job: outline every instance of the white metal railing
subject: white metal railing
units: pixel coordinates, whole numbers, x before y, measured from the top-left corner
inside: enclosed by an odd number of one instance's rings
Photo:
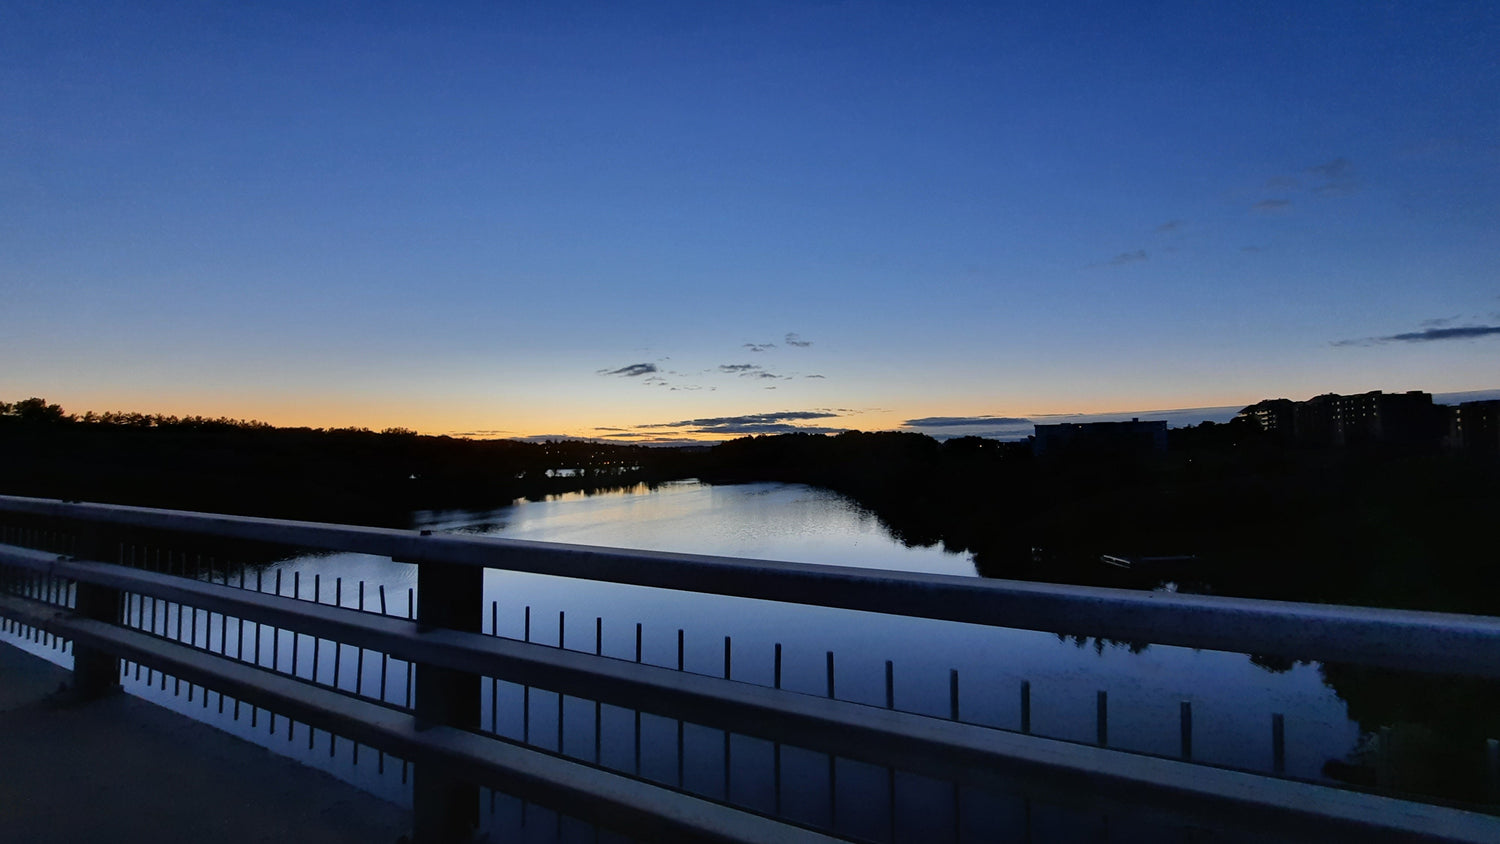
[[[944,780],[959,786],[1024,793],[1058,804],[1103,807],[1190,828],[1251,830],[1302,840],[1378,835],[1387,839],[1480,841],[1500,839],[1500,820],[1489,815],[1001,731],[959,722],[789,692],[479,634],[483,606],[472,586],[484,567],[1035,630],[1485,677],[1500,677],[1500,621],[1488,618],[1050,585],[610,549],[0,496],[0,514],[70,520],[82,542],[71,556],[0,545],[0,571],[41,573],[78,585],[73,608],[12,595],[0,596],[0,615],[74,641],[81,686],[113,683],[124,657],[413,761],[417,769],[416,818],[418,839],[446,840],[463,829],[476,782],[645,838],[736,841],[827,840],[818,832],[614,772],[474,733],[479,678],[496,678]],[[101,531],[143,529],[379,555],[419,565],[418,603],[415,620],[365,613],[119,565]],[[388,654],[417,665],[417,707],[411,711],[304,682],[120,625],[123,593],[147,596]]]

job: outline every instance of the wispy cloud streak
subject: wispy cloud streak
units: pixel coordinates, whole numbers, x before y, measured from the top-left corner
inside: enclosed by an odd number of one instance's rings
[[[837,418],[841,414],[830,411],[784,411],[777,412],[724,417],[700,418],[636,426],[641,430],[658,430],[665,429],[685,434],[716,435],[735,435],[801,433],[825,434],[842,432],[846,428],[794,424],[801,421]]]
[[[827,411],[786,411],[779,412],[723,417],[702,418],[663,423],[655,423],[638,426],[640,428],[673,428],[710,427],[728,425],[761,424],[785,421],[789,421],[834,418],[839,417],[838,413]]]
[[[649,363],[636,363],[612,370],[608,369],[599,369],[596,374],[607,376],[638,377],[658,372],[657,365]]]
[[[910,419],[902,423],[904,427],[961,427],[983,425],[994,425],[1029,424],[1032,420],[1028,418],[1015,417],[987,416],[955,417],[929,417]]]
[[[1420,343],[1472,339],[1500,334],[1500,325],[1471,325],[1473,326],[1431,327],[1419,331],[1403,333],[1381,337],[1374,337],[1333,341],[1332,346],[1365,346],[1392,343]]]

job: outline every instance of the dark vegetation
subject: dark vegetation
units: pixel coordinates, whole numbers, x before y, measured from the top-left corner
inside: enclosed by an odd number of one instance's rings
[[[1500,509],[1500,464],[1495,457],[1417,448],[1317,448],[1289,444],[1242,423],[1173,429],[1166,453],[1033,455],[1029,445],[963,437],[942,442],[911,432],[746,437],[706,449],[662,449],[580,442],[479,441],[420,435],[404,430],[277,428],[257,422],[126,413],[73,415],[38,398],[0,405],[0,493],[402,527],[416,508],[486,509],[526,498],[694,477],[713,482],[785,481],[817,485],[845,493],[873,512],[905,543],[972,551],[985,576],[1149,588],[1168,578],[1185,588],[1222,594],[1500,615],[1500,569],[1492,520]],[[1398,788],[1464,799],[1477,799],[1484,739],[1500,734],[1500,692],[1494,683],[1468,680],[1438,682],[1384,671],[1328,665],[1321,670],[1369,736],[1388,726],[1391,745],[1382,764],[1371,743],[1328,773],[1368,784],[1384,769]],[[1172,567],[1129,571],[1102,565],[1100,555],[1192,555]],[[1292,667],[1284,658],[1256,657],[1256,664],[1271,672]]]
[[[1188,588],[1241,596],[1500,614],[1500,570],[1490,521],[1500,509],[1500,468],[1493,459],[1429,450],[1387,448],[1343,449],[1294,447],[1239,422],[1173,430],[1167,453],[1066,455],[1055,459],[1034,459],[1027,445],[966,438],[939,443],[924,435],[903,433],[848,433],[830,437],[795,435],[741,439],[718,446],[706,457],[699,476],[716,481],[782,480],[820,485],[846,493],[877,513],[904,542],[974,551],[982,575],[1103,585],[1153,586],[1165,575]],[[1129,572],[1100,564],[1101,554],[1197,557],[1165,571]]]
[[[984,576],[1143,587],[1171,578],[1185,588],[1243,596],[1500,614],[1500,575],[1491,521],[1500,508],[1500,465],[1495,458],[1416,448],[1320,448],[1290,445],[1240,422],[1172,430],[1166,453],[1032,455],[1029,445],[966,437],[941,442],[917,433],[794,434],[740,438],[708,449],[676,449],[570,441],[536,443],[426,436],[406,430],[279,428],[257,422],[127,413],[73,415],[40,399],[0,404],[0,493],[267,516],[405,526],[413,509],[495,507],[520,499],[693,477],[713,482],[785,481],[818,485],[846,494],[878,515],[902,542],[973,552]],[[1166,570],[1127,571],[1101,565],[1101,554],[1195,557]]]
[[[1245,424],[1206,424],[1170,432],[1169,450],[1162,454],[1074,454],[1057,459],[1035,459],[1027,445],[962,438],[940,443],[914,433],[846,433],[836,436],[771,436],[719,444],[707,458],[701,474],[713,480],[779,480],[824,485],[859,500],[906,542],[970,550],[985,576],[1148,588],[1170,578],[1188,588],[1220,594],[1500,615],[1500,559],[1493,524],[1500,507],[1500,467],[1494,458],[1418,448],[1309,448],[1288,444]],[[1320,669],[1366,735],[1348,760],[1329,760],[1324,774],[1361,786],[1376,786],[1473,804],[1485,800],[1485,740],[1500,735],[1500,683],[1330,664]],[[1101,564],[1102,555],[1194,555],[1197,559],[1163,570],[1127,571]],[[1270,673],[1291,669],[1292,660],[1255,656],[1252,661]]]
[[[1325,775],[1357,785],[1385,787],[1407,793],[1428,795],[1475,804],[1490,803],[1487,741],[1500,734],[1500,683],[1468,677],[1434,677],[1355,666],[1326,664],[1319,667],[1324,681],[1345,702],[1349,719],[1358,723],[1364,736],[1347,761],[1331,760],[1323,766]]]
[[[717,480],[779,480],[817,484],[841,491],[873,510],[906,542],[974,551],[982,575],[1151,589],[1167,577],[1187,588],[1230,595],[1500,615],[1500,558],[1492,523],[1500,508],[1500,464],[1492,457],[1410,448],[1313,449],[1285,443],[1247,424],[1207,424],[1171,431],[1166,454],[1078,454],[1037,460],[1024,445],[960,439],[940,443],[914,433],[846,434],[832,437],[788,436],[738,440],[714,448],[702,475]],[[1500,735],[1500,684],[1477,679],[1441,678],[1352,666],[1323,665],[1322,676],[1345,702],[1366,736],[1348,760],[1329,760],[1324,774],[1356,784],[1468,802],[1485,799],[1486,739]],[[1128,571],[1101,564],[1100,555],[1194,555],[1171,568]],[[1291,660],[1255,656],[1251,661],[1269,672],[1289,670]]]
[[[71,415],[39,398],[0,405],[0,493],[273,517],[406,527],[412,510],[455,507],[484,508],[563,492],[617,487],[681,476],[681,454],[633,446],[574,442],[529,443],[506,440],[483,441],[419,435],[407,430],[280,428],[252,421],[121,413]]]

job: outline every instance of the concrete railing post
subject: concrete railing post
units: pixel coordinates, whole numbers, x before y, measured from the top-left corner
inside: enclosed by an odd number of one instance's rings
[[[77,698],[86,700],[101,697],[120,689],[120,663],[118,657],[106,652],[80,645],[76,641],[73,646],[74,667],[73,676],[73,693]],[[74,611],[79,616],[112,624],[120,624],[121,592],[117,589],[78,581],[76,585]],[[83,560],[101,562],[117,562],[113,543],[108,540],[103,529],[93,525],[85,525],[78,531],[74,557]]]
[[[462,781],[429,766],[416,765],[413,777],[413,835],[415,844],[454,844],[471,840],[479,819],[479,790],[476,785]],[[417,593],[417,619],[420,631],[444,628],[466,632],[481,633],[483,568],[442,563],[420,563],[418,568]],[[416,667],[416,715],[418,730],[440,725],[475,731],[480,726],[481,678],[474,674],[421,664]]]

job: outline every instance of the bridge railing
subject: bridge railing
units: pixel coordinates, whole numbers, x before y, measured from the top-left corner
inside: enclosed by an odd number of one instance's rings
[[[1491,678],[1500,675],[1500,621],[1486,618],[999,581],[588,547],[0,496],[0,513],[63,526],[58,535],[68,554],[0,545],[0,569],[13,588],[0,597],[0,616],[73,641],[78,688],[94,694],[118,682],[122,658],[411,761],[414,767],[414,825],[418,841],[462,840],[475,822],[479,785],[539,803],[644,840],[829,841],[825,832],[642,779],[635,774],[498,739],[480,731],[481,683],[502,680],[725,731],[791,746],[974,788],[1027,794],[1057,805],[1113,810],[1192,830],[1250,830],[1294,841],[1376,835],[1392,840],[1496,840],[1500,822],[1490,815],[1066,742],[834,699],[801,694],[483,634],[482,573],[487,568],[1032,630]],[[357,611],[128,565],[119,531],[152,531],[381,556],[418,565],[414,619]],[[409,705],[338,688],[265,669],[239,645],[232,659],[222,633],[219,654],[178,641],[131,609],[132,596],[194,609],[249,623],[266,627],[377,652],[415,666],[415,696]],[[15,587],[39,575],[68,587],[44,590]]]

